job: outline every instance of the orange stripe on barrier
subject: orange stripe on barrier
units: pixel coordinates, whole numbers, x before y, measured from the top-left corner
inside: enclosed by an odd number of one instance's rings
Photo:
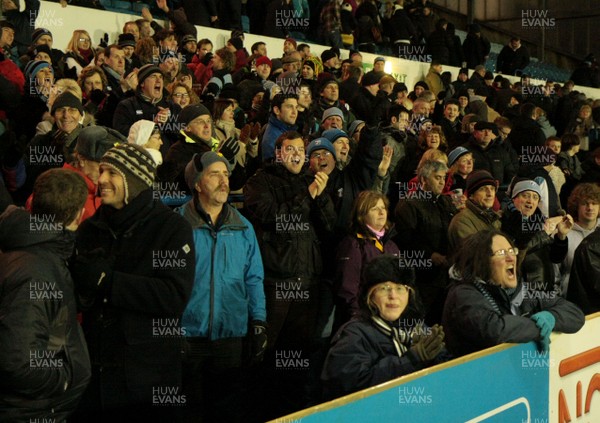
[[[585,368],[596,363],[600,362],[600,346],[573,356],[561,361],[559,368],[559,375],[562,377],[577,371]]]

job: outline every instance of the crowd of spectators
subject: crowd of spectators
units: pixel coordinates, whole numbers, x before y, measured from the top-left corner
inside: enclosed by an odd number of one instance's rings
[[[0,49],[0,263],[0,418],[67,417],[84,393],[74,418],[83,421],[118,421],[124,417],[157,421],[265,421],[498,343],[535,341],[547,353],[550,331],[576,332],[584,323],[583,312],[600,311],[597,241],[600,197],[600,102],[574,90],[574,83],[534,85],[524,73],[516,83],[483,67],[490,47],[474,24],[461,50],[451,35],[452,27],[419,1],[405,7],[401,0],[381,12],[374,2],[364,1],[355,10],[355,43],[361,51],[375,51],[379,42],[389,42],[406,56],[425,39],[432,58],[428,73],[412,88],[384,72],[385,57],[377,57],[367,73],[359,50],[341,60],[341,29],[332,22],[320,26],[333,47],[316,56],[284,30],[279,45],[257,42],[249,47],[235,24],[226,45],[217,45],[197,32],[195,18],[158,0],[155,5],[167,15],[171,27],[163,28],[147,8],[139,20],[126,22],[117,39],[96,47],[86,30],[76,30],[63,50],[54,45],[51,30],[20,27],[14,0],[5,0]],[[527,62],[518,40],[513,39],[498,58],[501,71],[515,74]],[[70,364],[44,373],[28,368],[34,348]],[[26,302],[27,288],[47,294],[59,286],[62,298]],[[208,0],[198,17],[223,22],[223,14]],[[320,17],[340,19],[340,1],[326,3]],[[156,401],[180,401],[187,406],[173,409],[156,407]],[[463,64],[455,82],[442,67]],[[282,7],[303,8],[306,2],[282,1]]]

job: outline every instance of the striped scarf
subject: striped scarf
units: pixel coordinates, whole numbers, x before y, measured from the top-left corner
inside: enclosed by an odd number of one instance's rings
[[[500,309],[497,303],[487,288],[485,283],[484,283],[480,281],[474,281],[475,286],[489,302],[496,313],[500,316],[504,315],[503,314]]]
[[[384,251],[384,246],[378,238],[376,237],[370,236],[372,237],[368,237],[359,233],[357,233],[357,238],[360,239],[370,240],[374,241],[374,244],[377,249],[383,253]]]
[[[400,358],[408,351],[406,345],[409,344],[411,338],[409,333],[403,329],[398,327],[390,326],[389,323],[377,316],[372,315],[371,318],[374,323],[376,328],[385,335],[391,338],[397,353]]]

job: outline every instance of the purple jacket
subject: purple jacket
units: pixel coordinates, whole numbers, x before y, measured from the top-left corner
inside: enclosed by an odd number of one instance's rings
[[[374,238],[368,237],[361,234],[349,235],[341,241],[338,247],[336,261],[336,285],[335,289],[337,298],[338,315],[341,320],[339,323],[344,323],[359,310],[359,304],[358,300],[362,281],[362,274],[363,266],[370,262],[374,258],[380,255],[385,254],[399,255],[399,247],[390,239],[394,235],[393,230],[388,230],[377,246]]]

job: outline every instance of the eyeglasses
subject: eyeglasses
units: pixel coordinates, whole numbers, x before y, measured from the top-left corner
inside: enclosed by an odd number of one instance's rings
[[[501,257],[505,257],[508,255],[515,257],[519,254],[519,249],[517,248],[511,248],[507,249],[501,249],[496,251],[492,253],[492,256]]]
[[[189,98],[190,96],[189,94],[185,93],[177,93],[173,94],[173,97],[178,98]]]
[[[389,296],[393,290],[394,294],[402,295],[408,293],[413,289],[407,285],[399,284],[395,284],[393,285],[387,284],[382,286],[378,287],[374,290],[375,294],[381,296]]]
[[[81,38],[80,37],[79,42],[89,42],[92,41],[88,38]]]
[[[332,153],[328,151],[327,151],[320,153],[322,152],[315,153],[311,155],[311,159],[316,159],[318,160],[324,157],[326,158],[332,155]]]

